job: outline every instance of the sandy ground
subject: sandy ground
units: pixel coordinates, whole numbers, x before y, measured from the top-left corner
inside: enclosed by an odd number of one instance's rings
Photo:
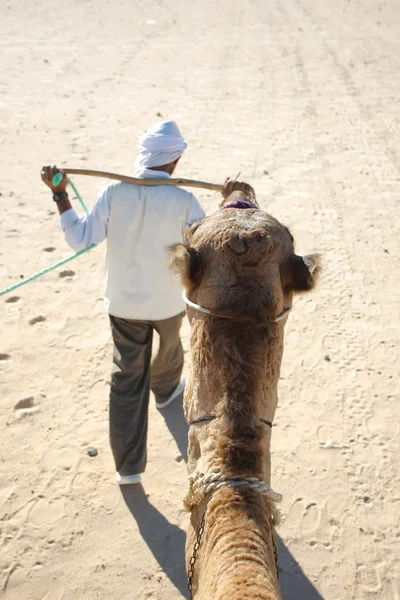
[[[400,9],[397,0],[243,0],[119,1],[3,0],[0,10],[2,65],[0,82],[1,186],[0,287],[4,287],[70,254],[57,225],[56,209],[38,174],[43,163],[131,173],[138,134],[161,117],[177,119],[190,144],[177,175],[220,182],[238,172],[255,187],[262,206],[293,229],[299,252],[322,251],[325,271],[317,291],[297,299],[287,327],[278,413],[273,438],[273,486],[283,493],[283,522],[279,530],[281,581],[285,600],[400,600],[399,386],[399,296],[398,271],[400,84]],[[61,268],[1,299],[0,362],[1,471],[0,476],[0,595],[7,600],[126,600],[187,598],[183,550],[188,517],[180,506],[186,487],[185,447],[186,428],[179,403],[161,415],[151,406],[149,461],[143,484],[123,497],[116,483],[108,440],[107,411],[111,349],[107,317],[102,310],[104,244]],[[75,177],[75,183],[90,206],[106,181]],[[215,210],[219,198],[214,192],[197,194],[208,212]],[[189,326],[184,323],[184,345],[189,359]],[[99,449],[96,458],[86,454],[90,445]]]

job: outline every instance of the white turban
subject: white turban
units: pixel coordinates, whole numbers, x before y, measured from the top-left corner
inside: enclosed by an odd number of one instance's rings
[[[168,164],[174,161],[182,155],[188,144],[182,136],[178,127],[174,121],[165,121],[157,123],[147,130],[145,134],[140,138],[138,147],[139,153],[135,162],[135,173],[147,168],[155,167]]]

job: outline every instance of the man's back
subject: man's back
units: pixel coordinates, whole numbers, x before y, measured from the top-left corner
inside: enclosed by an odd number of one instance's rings
[[[184,310],[178,286],[166,268],[168,247],[172,244],[182,242],[184,230],[188,227],[190,209],[193,202],[193,195],[179,188],[168,186],[136,186],[123,183],[112,184],[107,190],[110,198],[110,211],[107,236],[107,278],[105,300],[107,312],[120,318],[144,320],[157,320],[166,319]]]

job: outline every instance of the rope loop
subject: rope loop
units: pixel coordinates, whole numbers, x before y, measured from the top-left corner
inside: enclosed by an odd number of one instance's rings
[[[189,476],[189,489],[183,501],[183,505],[187,511],[191,511],[193,507],[199,505],[206,495],[225,486],[237,489],[243,488],[252,490],[265,496],[274,502],[280,502],[282,499],[282,495],[274,491],[268,483],[256,477],[247,477],[227,475],[221,472],[204,474],[199,472],[196,472]]]

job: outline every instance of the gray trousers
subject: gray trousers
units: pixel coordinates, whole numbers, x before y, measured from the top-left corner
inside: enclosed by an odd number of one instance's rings
[[[147,458],[146,447],[147,438],[149,397],[151,389],[155,395],[157,403],[166,401],[179,383],[183,367],[183,351],[179,333],[185,312],[171,318],[159,321],[137,321],[118,318],[110,315],[110,320],[114,346],[113,367],[111,380],[110,401],[110,442],[117,470],[120,475],[131,475],[144,472]],[[153,334],[154,330],[160,335],[160,341],[158,353],[151,364]]]

